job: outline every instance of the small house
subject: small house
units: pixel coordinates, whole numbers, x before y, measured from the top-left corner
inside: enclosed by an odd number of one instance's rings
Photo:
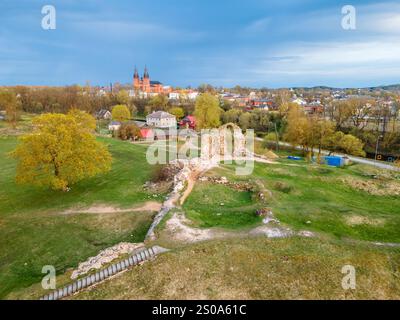
[[[112,117],[112,115],[110,111],[105,109],[102,109],[96,113],[96,118],[99,119],[111,119]]]
[[[187,128],[192,129],[194,130],[196,126],[196,120],[194,116],[190,115],[182,119],[179,123],[179,127],[182,128]]]
[[[121,125],[121,123],[116,121],[113,121],[109,124],[108,129],[110,131],[116,131],[120,129]]]
[[[151,127],[162,128],[170,128],[175,127],[176,129],[177,124],[176,117],[173,115],[163,111],[156,111],[158,112],[154,112],[146,117],[146,121],[147,125]]]

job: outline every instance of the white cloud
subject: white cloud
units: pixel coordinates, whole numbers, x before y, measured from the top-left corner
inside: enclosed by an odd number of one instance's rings
[[[260,60],[252,65],[250,74],[252,74],[254,80],[258,79],[275,80],[279,79],[292,83],[297,81],[312,80],[316,85],[318,81],[324,81],[324,83],[340,83],[344,86],[351,81],[366,82],[371,82],[382,81],[385,79],[395,79],[400,73],[400,39],[392,39],[392,41],[378,42],[380,41],[349,43],[350,42],[304,43],[298,43],[289,45],[284,48],[277,50],[272,54],[268,53],[266,58]]]

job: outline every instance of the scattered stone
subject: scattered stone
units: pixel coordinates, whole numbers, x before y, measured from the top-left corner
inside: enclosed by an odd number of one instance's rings
[[[310,238],[315,236],[315,234],[313,232],[309,231],[301,231],[297,233],[299,234],[297,235],[304,237]]]
[[[95,269],[99,269],[106,264],[107,264],[118,258],[120,256],[124,254],[129,254],[145,246],[141,242],[140,244],[128,243],[121,243],[106,249],[102,251],[95,257],[91,257],[84,262],[80,263],[77,269],[73,271],[72,276],[71,274],[71,279],[75,279],[82,275],[86,274],[90,271]]]
[[[280,223],[278,219],[275,218],[271,209],[267,208],[263,208],[256,211],[257,216],[262,217],[263,217],[263,222],[264,224],[268,224],[272,222],[278,224]]]

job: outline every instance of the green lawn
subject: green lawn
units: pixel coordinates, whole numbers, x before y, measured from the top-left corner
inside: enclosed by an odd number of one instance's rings
[[[295,229],[305,229],[329,234],[341,238],[352,238],[362,240],[388,242],[400,242],[400,197],[395,195],[389,196],[373,195],[361,190],[353,188],[341,179],[355,179],[363,181],[367,184],[376,182],[376,180],[367,176],[377,170],[367,166],[355,165],[343,169],[309,164],[304,161],[291,161],[284,159],[280,159],[277,164],[267,164],[257,163],[252,176],[240,178],[234,175],[234,166],[223,165],[211,173],[217,176],[226,176],[232,181],[244,181],[255,180],[262,181],[266,188],[272,192],[272,197],[265,206],[269,206],[281,222]],[[189,217],[203,227],[217,226],[234,227],[246,226],[256,221],[254,205],[250,201],[248,196],[231,191],[227,188],[213,185],[207,186],[201,184],[196,187],[184,206],[188,213]],[[384,185],[388,183],[400,183],[399,175],[381,172],[380,183]],[[226,207],[219,207],[220,202],[226,202]],[[349,223],[352,219],[361,222],[357,223]],[[216,212],[223,213],[216,217]],[[228,201],[232,201],[232,205],[228,205]],[[250,210],[242,210],[242,207]]]
[[[336,240],[308,239],[300,238],[272,239],[260,238],[242,238],[213,241],[209,241],[177,248],[127,272],[109,281],[100,284],[90,290],[86,290],[70,299],[218,299],[369,299],[400,299],[399,269],[400,265],[400,253],[399,249],[373,248],[362,245],[346,244]],[[344,290],[341,284],[344,276],[341,272],[344,265],[353,265],[356,270],[356,290]]]
[[[227,186],[221,185],[217,185],[206,182],[198,182],[190,196],[188,198],[183,207],[187,216],[191,219],[196,222],[199,227],[207,228],[210,227],[220,227],[234,229],[253,226],[261,222],[262,218],[256,216],[254,211],[261,206],[252,200],[252,192],[242,191],[237,191]]]
[[[139,205],[149,200],[162,200],[162,194],[155,198],[140,187],[149,179],[154,168],[147,164],[145,157],[145,147],[110,139],[98,139],[108,145],[114,160],[111,172],[95,178],[87,180],[73,186],[71,191],[66,193],[25,186],[17,186],[14,181],[16,163],[6,155],[16,146],[17,141],[16,137],[0,137],[0,298],[5,298],[8,293],[41,281],[41,270],[43,265],[55,265],[58,274],[64,273],[68,268],[76,267],[78,263],[106,248],[122,241],[142,242],[153,217],[153,213],[82,214],[66,215],[60,214],[64,209],[101,204],[114,205],[120,207],[129,207]]]

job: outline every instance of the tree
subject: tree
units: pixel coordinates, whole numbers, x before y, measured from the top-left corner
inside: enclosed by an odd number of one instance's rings
[[[148,106],[146,106],[146,109],[147,113],[151,113],[152,111],[161,110],[167,110],[168,108],[169,102],[168,97],[164,95],[159,94],[155,96],[151,98],[151,99]]]
[[[300,106],[294,106],[288,111],[286,133],[285,131],[284,139],[290,143],[294,146],[302,146],[304,152],[308,152],[310,145],[310,122],[304,113],[300,108]]]
[[[122,90],[117,93],[116,98],[117,103],[121,105],[129,105],[131,100],[130,96],[129,98],[129,94],[126,90]]]
[[[310,119],[311,123],[311,124],[310,128],[313,133],[312,136],[313,141],[312,144],[317,146],[318,148],[318,157],[320,157],[321,153],[323,147],[327,145],[330,138],[334,133],[334,124],[330,121],[323,119],[315,118]]]
[[[16,175],[16,183],[50,187],[55,190],[67,191],[70,186],[82,179],[92,177],[110,170],[112,159],[107,147],[97,141],[93,133],[95,128],[95,118],[82,111],[72,110],[67,115],[61,114],[45,114],[33,119],[33,132],[22,137],[19,144],[11,154],[18,161]]]
[[[178,120],[182,119],[185,115],[183,108],[179,107],[174,107],[170,109],[169,108],[169,113],[175,116]]]
[[[124,125],[123,123],[118,131],[118,137],[122,140],[135,140],[139,138],[140,136],[140,130],[138,126],[132,123],[125,123]]]
[[[368,123],[368,119],[369,117],[372,113],[373,107],[375,103],[374,101],[369,101],[362,99],[352,99],[348,101],[349,108],[351,115],[351,119],[354,126],[361,131],[364,130]]]
[[[117,121],[122,122],[129,120],[131,118],[131,114],[127,106],[125,105],[117,105],[113,107],[112,112],[112,118]]]
[[[329,142],[329,143],[331,147],[332,148],[336,150],[346,152],[344,153],[350,154],[356,156],[360,156],[365,157],[366,153],[363,149],[364,145],[362,141],[354,136],[350,134],[344,134],[343,132],[339,131],[332,135]]]
[[[207,93],[214,94],[216,90],[215,89],[212,85],[208,84],[202,84],[198,87],[198,91],[201,93]]]
[[[353,114],[354,114],[354,110],[349,101],[337,101],[332,104],[331,109],[331,116],[334,121],[336,125],[336,129],[339,130],[343,129],[348,121],[351,119]]]
[[[264,110],[255,110],[251,112],[251,114],[250,127],[256,131],[261,132],[267,132],[270,125],[271,125],[271,121],[270,114],[268,111]]]
[[[366,155],[365,151],[363,149],[364,145],[361,140],[360,140],[354,136],[349,134],[345,135],[344,135],[340,141],[339,145],[341,149],[342,149],[347,153],[356,156],[360,156],[365,157]]]
[[[222,120],[224,124],[229,123],[233,123],[238,124],[240,115],[243,113],[240,109],[231,109],[223,113],[222,118]]]
[[[16,124],[19,118],[19,114],[20,104],[16,96],[13,92],[2,90],[4,91],[0,91],[0,109],[4,109],[6,112],[6,120],[11,123],[13,127],[16,127]]]
[[[208,128],[214,128],[219,127],[221,123],[220,120],[220,116],[222,111],[219,106],[219,102],[216,97],[209,93],[203,93],[196,99],[196,103],[195,110],[194,114],[196,118],[196,124],[197,128],[201,129]]]
[[[251,119],[252,117],[250,113],[248,112],[244,112],[246,113],[242,113],[239,118],[239,126],[240,126],[242,130],[246,130],[250,128],[251,124]]]

